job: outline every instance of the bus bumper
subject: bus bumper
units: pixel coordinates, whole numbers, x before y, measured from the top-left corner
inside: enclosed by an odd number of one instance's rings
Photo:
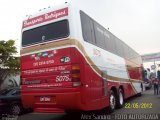
[[[26,94],[22,92],[22,101],[25,108],[31,108],[35,111],[34,112],[53,113],[62,113],[66,110],[71,109],[84,109],[81,101],[81,97],[80,92],[74,92],[52,93],[39,94],[37,93]]]

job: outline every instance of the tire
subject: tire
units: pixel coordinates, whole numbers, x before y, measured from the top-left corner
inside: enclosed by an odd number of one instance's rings
[[[109,100],[109,113],[111,113],[115,110],[116,106],[116,98],[115,94],[113,90],[110,91]]]
[[[16,103],[10,105],[10,110],[9,111],[11,115],[20,115],[22,112],[22,106],[20,104]]]
[[[117,108],[122,108],[124,105],[124,93],[122,89],[119,89],[117,97]]]

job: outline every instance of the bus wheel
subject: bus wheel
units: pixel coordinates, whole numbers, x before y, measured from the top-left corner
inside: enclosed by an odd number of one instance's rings
[[[118,96],[117,102],[117,106],[118,108],[122,108],[124,104],[124,93],[122,89],[119,89],[118,95],[117,98]]]
[[[110,91],[109,102],[109,111],[110,113],[114,111],[116,106],[116,101],[115,92],[114,94],[113,90]]]

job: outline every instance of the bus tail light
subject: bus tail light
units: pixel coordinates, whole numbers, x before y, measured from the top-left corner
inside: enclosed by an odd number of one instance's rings
[[[72,76],[73,87],[77,87],[80,86],[81,82],[80,84],[80,66],[78,65],[72,65],[72,70],[71,75],[72,73],[71,77]]]
[[[22,76],[20,74],[20,87],[22,84]]]

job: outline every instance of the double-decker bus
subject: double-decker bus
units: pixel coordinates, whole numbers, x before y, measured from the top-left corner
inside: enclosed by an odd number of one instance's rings
[[[73,110],[84,110],[82,111],[98,110],[109,107],[109,111],[113,111],[117,107],[122,107],[124,103],[124,99],[126,99],[141,92],[142,80],[142,61],[140,55],[97,22],[85,12],[67,3],[66,4],[39,12],[38,14],[27,17],[23,22],[22,33],[21,64],[21,89],[22,101],[25,108],[33,108],[35,112],[61,112]]]

